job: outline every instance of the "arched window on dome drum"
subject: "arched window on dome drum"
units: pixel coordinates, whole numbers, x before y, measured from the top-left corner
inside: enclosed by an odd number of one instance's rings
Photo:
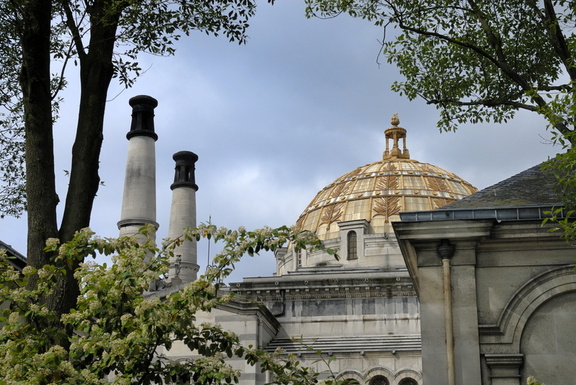
[[[347,235],[347,259],[349,260],[353,260],[358,259],[357,244],[357,235],[355,231],[349,231]]]
[[[399,385],[418,385],[418,382],[415,380],[411,378],[403,378],[399,383]]]
[[[390,384],[388,380],[385,376],[380,375],[376,375],[369,381],[369,385],[388,385]]]

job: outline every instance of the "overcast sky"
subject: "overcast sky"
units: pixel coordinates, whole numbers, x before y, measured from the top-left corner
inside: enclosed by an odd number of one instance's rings
[[[381,159],[385,144],[383,131],[390,126],[390,117],[397,111],[402,126],[408,130],[407,144],[412,158],[439,166],[455,173],[481,189],[537,164],[558,151],[549,144],[544,121],[534,114],[521,114],[507,125],[464,125],[457,133],[440,133],[436,127],[438,112],[421,101],[410,101],[390,91],[390,84],[399,78],[398,71],[380,58],[382,65],[376,62],[383,31],[365,21],[342,17],[330,20],[305,19],[303,2],[291,0],[278,0],[274,7],[262,2],[251,24],[248,44],[242,46],[199,33],[180,41],[176,56],[169,58],[144,56],[141,64],[147,70],[132,89],[124,90],[115,83],[111,88],[106,118],[100,175],[105,184],[98,192],[91,227],[102,236],[117,236],[127,147],[126,133],[129,129],[131,109],[127,99],[139,94],[147,94],[157,99],[156,118],[157,186],[159,239],[167,235],[174,164],[171,154],[184,149],[200,155],[196,167],[198,222],[207,222],[210,215],[214,224],[231,228],[243,225],[249,228],[268,226],[292,225],[318,191],[338,177],[358,167]],[[67,180],[64,170],[68,170],[75,125],[77,90],[72,83],[66,94],[67,99],[57,130],[57,176],[61,200],[65,198]],[[0,239],[25,254],[26,218],[1,220]],[[275,267],[273,256],[243,260],[232,278],[239,281],[242,276],[272,275]],[[207,258],[206,245],[200,245],[199,262],[203,271]]]

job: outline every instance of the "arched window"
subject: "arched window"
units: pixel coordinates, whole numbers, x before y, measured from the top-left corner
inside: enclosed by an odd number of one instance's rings
[[[388,379],[384,376],[380,375],[376,375],[369,381],[369,385],[389,385],[389,383]]]
[[[355,231],[349,231],[347,235],[347,259],[349,260],[353,260],[358,259],[357,246],[357,235]]]
[[[411,378],[403,378],[399,383],[399,385],[418,385],[418,382],[415,380]]]

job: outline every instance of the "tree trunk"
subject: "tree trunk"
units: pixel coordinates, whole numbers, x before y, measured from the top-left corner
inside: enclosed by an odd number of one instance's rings
[[[99,184],[98,172],[100,151],[103,138],[103,120],[108,88],[113,74],[112,60],[118,17],[112,17],[104,9],[104,1],[96,0],[92,9],[89,52],[80,56],[80,72],[81,90],[77,132],[73,148],[70,180],[61,227],[58,231],[56,209],[58,198],[55,185],[53,133],[50,62],[50,42],[52,2],[45,0],[30,0],[23,8],[21,29],[23,61],[20,83],[22,88],[25,112],[28,221],[28,243],[27,252],[29,265],[39,268],[52,262],[49,255],[43,251],[47,239],[53,237],[65,242],[71,240],[76,231],[89,226],[92,208]],[[76,261],[72,266],[66,266],[66,276],[59,280],[53,294],[45,300],[49,308],[60,314],[66,313],[75,305],[79,292],[79,285],[72,275],[81,261]]]
[[[51,2],[44,0],[31,0],[22,5],[21,43],[23,57],[20,84],[23,92],[24,114],[26,141],[26,163],[28,230],[27,256],[29,266],[40,267],[50,262],[49,257],[43,250],[47,238],[58,236],[56,214],[58,199],[55,186],[51,99],[50,80],[50,52]]]
[[[90,219],[94,201],[99,185],[100,179],[98,173],[100,152],[103,139],[103,126],[105,107],[109,85],[113,75],[112,59],[118,18],[110,20],[110,16],[106,15],[106,21],[102,21],[103,9],[103,1],[95,1],[93,6],[91,36],[89,50],[86,55],[80,55],[80,74],[81,90],[77,131],[72,151],[72,161],[69,185],[62,222],[59,232],[59,237],[63,243],[73,238],[75,232],[90,225]],[[74,306],[79,292],[78,284],[72,274],[81,261],[76,261],[68,272],[67,277],[61,284],[60,293],[70,293],[65,296],[61,295],[53,297],[52,308],[64,313]]]

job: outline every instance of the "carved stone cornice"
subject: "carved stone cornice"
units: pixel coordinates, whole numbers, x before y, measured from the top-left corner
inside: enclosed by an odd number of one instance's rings
[[[236,294],[236,298],[260,301],[279,301],[282,297],[286,300],[340,299],[357,298],[371,298],[412,297],[417,296],[412,282],[407,276],[390,276],[390,277],[354,279],[344,278],[320,279],[294,279],[286,280],[280,279],[269,282],[245,282],[231,284],[229,289]]]

